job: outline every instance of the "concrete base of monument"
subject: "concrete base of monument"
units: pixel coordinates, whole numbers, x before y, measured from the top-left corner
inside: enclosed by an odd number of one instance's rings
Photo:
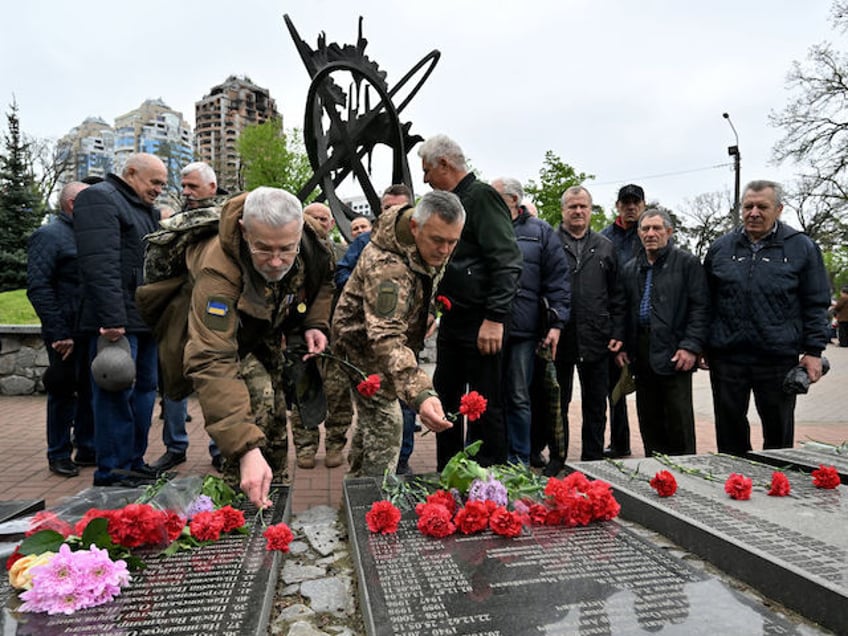
[[[430,634],[485,634],[511,636],[547,634],[746,634],[811,634],[824,632],[812,624],[777,609],[753,594],[743,593],[727,577],[707,567],[698,567],[686,561],[687,553],[653,533],[629,523],[605,522],[578,528],[532,526],[513,539],[500,537],[489,531],[474,535],[454,535],[440,540],[424,536],[417,530],[414,510],[405,512],[395,535],[370,534],[364,517],[373,502],[382,498],[379,479],[345,480],[344,495],[365,630],[371,636]]]
[[[848,576],[846,568],[848,549],[848,504],[844,485],[830,491],[815,488],[808,472],[785,470],[791,486],[790,496],[767,496],[775,468],[760,462],[733,456],[709,454],[672,457],[662,461],[658,458],[626,460],[617,462],[572,462],[567,467],[612,484],[616,498],[622,506],[621,516],[659,533],[753,588],[766,597],[794,610],[810,620],[838,633],[848,633]],[[753,480],[753,492],[748,500],[732,500],[723,487],[729,476],[735,472]],[[660,498],[647,482],[660,470],[668,470],[675,477],[678,488],[673,496]]]

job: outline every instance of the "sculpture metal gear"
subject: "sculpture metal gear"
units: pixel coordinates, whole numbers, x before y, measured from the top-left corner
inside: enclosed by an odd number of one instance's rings
[[[314,174],[297,195],[303,202],[317,186],[322,190],[317,200],[326,200],[343,236],[350,241],[350,221],[357,214],[338,197],[336,189],[351,173],[359,183],[374,215],[380,214],[380,195],[375,191],[370,178],[372,154],[377,144],[383,144],[392,149],[392,170],[391,183],[404,183],[413,190],[406,153],[423,138],[410,134],[411,122],[401,123],[399,116],[432,72],[440,56],[440,51],[433,50],[423,58],[391,89],[386,82],[386,73],[364,53],[368,42],[362,35],[362,16],[360,20],[357,45],[326,44],[326,35],[321,32],[314,50],[300,37],[289,16],[285,14],[284,19],[295,45],[312,80],[307,97],[303,132],[306,151]],[[400,103],[396,106],[392,100],[420,70],[422,75]],[[352,77],[347,93],[335,82],[334,77]],[[368,169],[361,161],[368,154]]]

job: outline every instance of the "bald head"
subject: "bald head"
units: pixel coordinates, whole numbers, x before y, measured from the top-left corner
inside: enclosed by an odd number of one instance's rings
[[[122,178],[146,204],[153,205],[167,183],[167,170],[163,162],[154,155],[146,153],[135,153],[128,158],[122,173]]]
[[[89,186],[83,182],[74,181],[65,185],[62,189],[59,196],[59,204],[61,210],[71,216],[73,215],[73,209],[75,200],[78,194]]]
[[[316,202],[308,205],[303,211],[304,215],[309,216],[316,220],[320,225],[325,236],[326,237],[335,225],[335,222],[333,216],[329,207],[325,204]]]

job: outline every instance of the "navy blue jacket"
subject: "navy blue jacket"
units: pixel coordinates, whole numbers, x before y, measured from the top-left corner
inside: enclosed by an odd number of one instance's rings
[[[137,311],[134,298],[136,289],[143,281],[143,265],[146,246],[145,236],[158,228],[159,210],[143,202],[132,188],[116,175],[110,173],[105,180],[80,192],[75,202],[74,223],[83,288],[80,328],[83,332],[96,332],[102,327],[107,328],[124,327],[128,333],[150,332],[149,328]]]
[[[365,247],[370,241],[371,232],[367,231],[362,233],[353,240],[345,253],[337,263],[334,276],[334,280],[337,292],[338,294],[346,283],[356,265],[361,254]]]
[[[509,337],[519,339],[534,339],[544,337],[543,328],[562,328],[570,317],[570,274],[562,245],[552,228],[545,222],[522,210],[513,222],[517,242],[522,254],[523,264],[516,294],[512,304]],[[547,320],[543,320],[541,298],[546,299],[551,312]]]
[[[710,318],[709,297],[705,275],[698,257],[670,245],[661,250],[653,266],[650,308],[649,360],[638,361],[660,375],[676,374],[675,365],[670,359],[679,348],[700,355],[706,344]],[[630,260],[622,269],[621,278],[627,304],[625,347],[631,360],[636,360],[638,340],[638,321],[641,301],[649,266],[645,252],[641,250],[636,257]]]
[[[790,362],[803,352],[819,356],[828,343],[827,310],[830,304],[830,288],[820,249],[810,238],[798,230],[778,221],[776,231],[763,239],[763,247],[755,253],[745,232],[740,228],[722,236],[711,245],[704,262],[712,301],[713,316],[709,338],[709,356],[742,364],[749,363]]]
[[[60,211],[49,223],[36,229],[29,239],[27,269],[27,295],[41,321],[43,338],[48,345],[53,342],[72,338],[77,330],[77,318],[80,302],[80,281],[77,258],[77,252],[72,217]]]
[[[635,256],[643,251],[641,243],[638,237],[637,230],[638,223],[633,225],[630,229],[626,229],[618,224],[617,221],[600,231],[600,234],[609,239],[613,244],[618,259],[619,267],[623,267],[628,262]]]

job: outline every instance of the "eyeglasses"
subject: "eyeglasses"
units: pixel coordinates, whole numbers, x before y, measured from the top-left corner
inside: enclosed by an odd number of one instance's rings
[[[254,248],[249,239],[245,237],[250,253],[263,260],[270,260],[274,258],[280,258],[282,261],[291,256],[299,253],[300,249],[300,245],[299,243],[289,247],[273,249],[274,250]]]

